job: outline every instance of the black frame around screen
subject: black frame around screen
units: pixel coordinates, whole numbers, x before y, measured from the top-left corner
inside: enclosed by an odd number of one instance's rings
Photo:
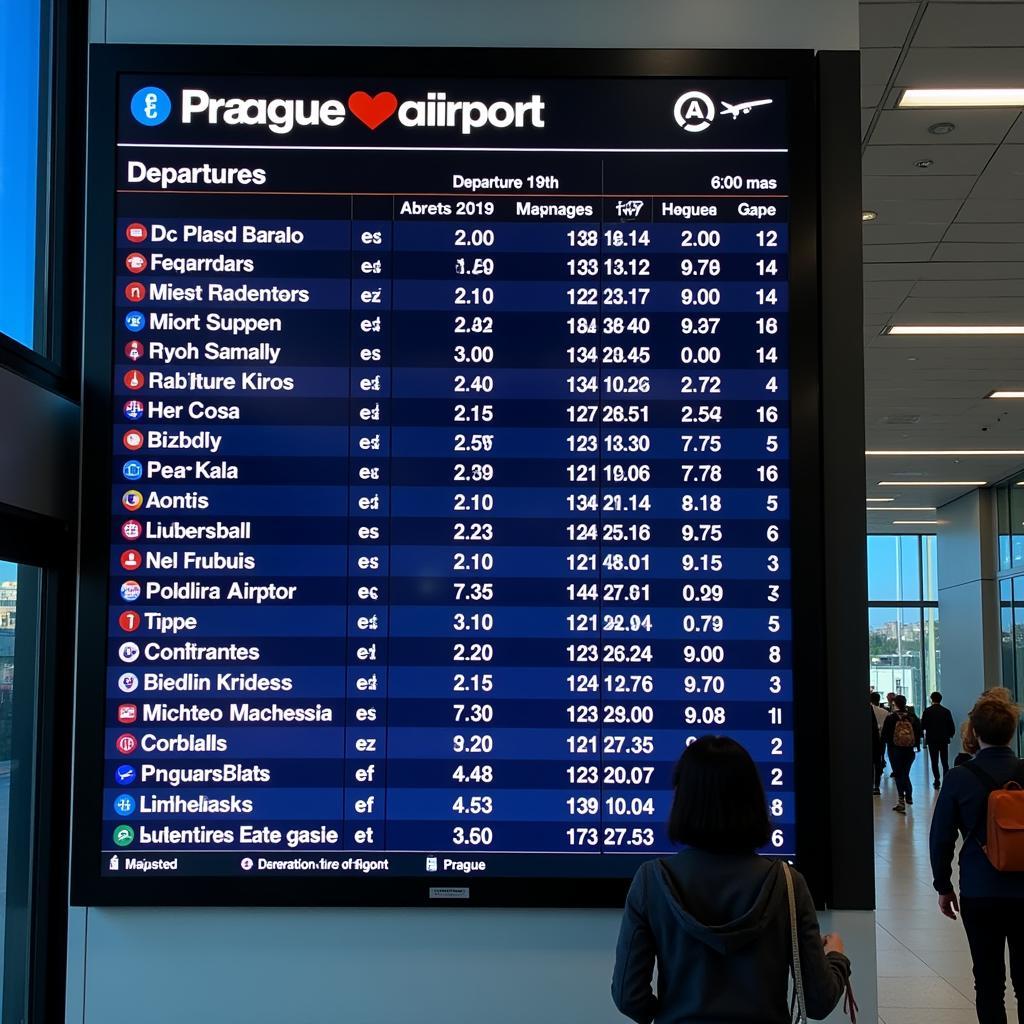
[[[107,45],[90,48],[81,525],[77,669],[75,814],[71,898],[74,905],[145,906],[486,906],[621,907],[629,879],[589,879],[488,877],[471,879],[469,900],[430,901],[429,886],[468,883],[441,878],[209,877],[105,877],[100,874],[108,577],[111,392],[117,94],[120,73],[263,74],[270,76],[323,76],[365,73],[416,76],[531,78],[685,77],[783,80],[789,84],[791,165],[790,271],[791,477],[793,545],[794,707],[797,861],[820,907],[831,901],[833,861],[827,808],[830,802],[828,689],[825,676],[825,596],[821,467],[821,363],[819,313],[819,125],[816,57],[811,51],[478,49],[127,46]]]

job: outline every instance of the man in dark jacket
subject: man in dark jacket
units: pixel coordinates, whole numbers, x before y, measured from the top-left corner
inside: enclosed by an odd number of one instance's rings
[[[951,713],[942,704],[942,694],[934,691],[930,697],[930,706],[922,713],[921,722],[924,735],[924,742],[930,757],[934,788],[939,789],[941,784],[939,766],[941,760],[943,778],[949,771],[948,753],[950,741],[956,734],[956,727]]]
[[[1024,1006],[1024,872],[1000,872],[991,864],[985,853],[988,794],[993,787],[1001,787],[1011,779],[1024,780],[1023,765],[1009,747],[1017,731],[1018,709],[1003,698],[982,697],[971,712],[970,721],[981,747],[972,761],[950,770],[935,805],[930,834],[930,854],[934,884],[941,912],[955,921],[957,909],[961,911],[974,965],[977,1016],[980,1024],[1006,1024],[1004,1000],[1005,979],[1004,954],[1008,943],[1011,980],[1020,1005]],[[959,861],[960,902],[952,885],[952,864],[958,834],[964,838]]]
[[[890,753],[890,759],[899,796],[897,805],[892,810],[905,815],[907,805],[913,805],[910,771],[921,743],[921,722],[912,709],[908,709],[906,697],[902,695],[894,695],[894,710],[884,723],[881,738]]]

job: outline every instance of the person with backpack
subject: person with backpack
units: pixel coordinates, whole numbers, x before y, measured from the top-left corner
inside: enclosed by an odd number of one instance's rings
[[[934,789],[939,789],[941,785],[939,769],[940,759],[942,767],[942,776],[945,777],[950,772],[948,754],[950,741],[956,734],[956,726],[952,715],[948,709],[942,706],[942,694],[936,691],[931,694],[929,707],[922,713],[921,720],[925,745],[930,757]]]
[[[839,935],[821,936],[812,899],[804,878],[783,860],[759,856],[758,850],[769,845],[772,827],[758,768],[744,747],[724,736],[703,736],[687,747],[674,770],[675,793],[668,824],[669,839],[683,848],[673,856],[643,862],[630,887],[619,934],[611,993],[617,1009],[635,1022],[728,1021],[732,1024],[791,1024],[789,993],[791,972],[798,980],[794,993],[800,1010],[815,1019],[826,1018],[846,992],[853,1017],[856,1006],[849,987],[851,968]],[[657,966],[656,991],[651,981]]]
[[[887,747],[898,793],[898,803],[892,808],[896,813],[906,814],[906,807],[913,804],[913,794],[910,772],[921,743],[921,722],[912,709],[908,709],[906,697],[898,694],[894,696],[894,710],[884,722],[881,738]]]
[[[1024,1021],[1024,893],[1024,788],[1024,764],[1010,748],[1017,731],[1020,710],[1003,695],[985,694],[977,701],[968,718],[980,749],[972,759],[949,771],[935,805],[929,839],[933,880],[941,913],[955,921],[958,909],[962,916],[974,967],[976,1011],[980,1024],[1006,1024],[1004,955],[1008,944],[1011,981],[1018,1000],[1018,1021]],[[959,901],[952,883],[952,863],[958,835],[964,837],[959,860]]]

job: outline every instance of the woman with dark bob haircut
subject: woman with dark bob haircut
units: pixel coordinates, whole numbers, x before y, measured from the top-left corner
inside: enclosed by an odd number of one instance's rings
[[[764,1024],[790,1024],[789,978],[792,958],[792,937],[787,884],[782,862],[760,856],[758,851],[769,843],[771,829],[762,782],[753,760],[744,748],[727,737],[705,736],[690,745],[679,760],[674,775],[675,794],[668,825],[669,838],[684,849],[671,857],[642,863],[630,888],[620,931],[612,987],[613,1000],[621,1012],[640,1024],[715,1024],[722,1021]],[[794,886],[798,940],[807,1014],[816,1019],[827,1017],[847,990],[851,968],[838,935],[821,936],[810,892],[802,876],[790,869]],[[650,988],[656,963],[658,968],[657,993]]]

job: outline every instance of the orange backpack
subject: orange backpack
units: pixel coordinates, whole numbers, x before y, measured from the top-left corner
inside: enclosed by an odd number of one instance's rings
[[[1020,780],[1024,763],[1019,763],[1013,775],[1004,785],[1000,786],[981,768],[974,761],[963,764],[988,790],[985,843],[980,843],[983,851],[992,865],[1000,872],[1024,872],[1024,792]]]

